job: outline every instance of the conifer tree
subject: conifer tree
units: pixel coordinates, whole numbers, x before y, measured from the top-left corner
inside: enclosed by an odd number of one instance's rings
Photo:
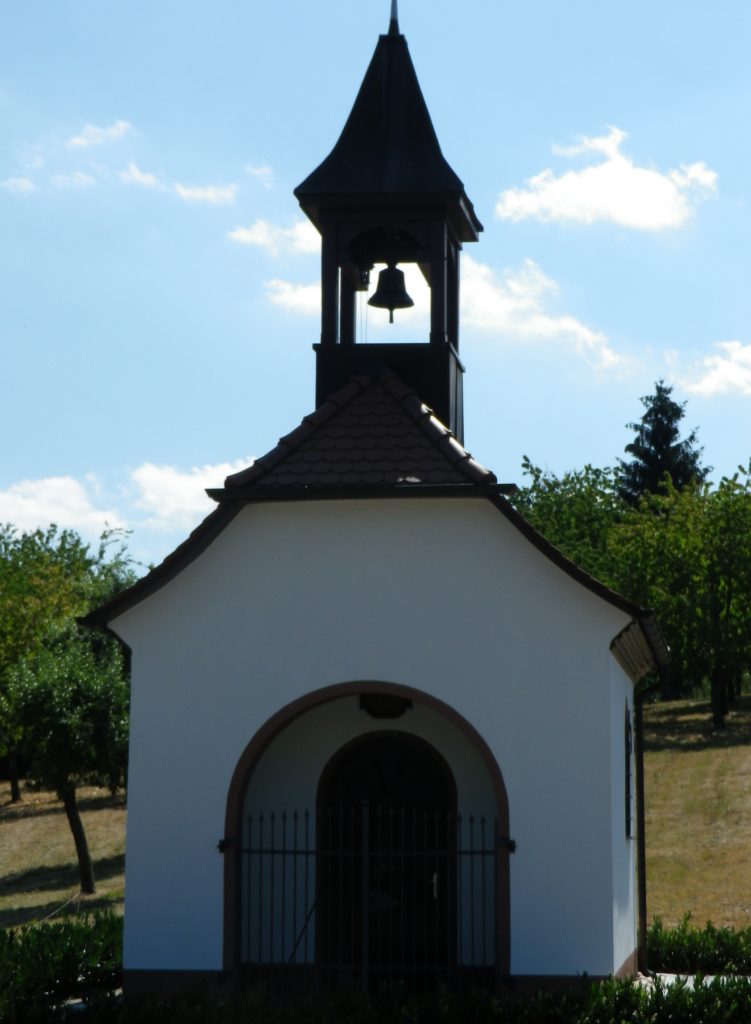
[[[704,449],[697,447],[697,432],[694,428],[686,439],[680,440],[680,423],[685,414],[685,403],[678,404],[671,397],[673,389],[660,380],[655,383],[655,393],[641,398],[645,411],[640,421],[627,424],[628,428],[636,432],[635,439],[624,448],[632,458],[628,461],[619,460],[618,484],[621,497],[631,505],[636,505],[645,494],[657,494],[664,490],[665,478],[668,474],[673,486],[678,492],[692,482],[702,483],[712,467],[702,467],[700,461]]]

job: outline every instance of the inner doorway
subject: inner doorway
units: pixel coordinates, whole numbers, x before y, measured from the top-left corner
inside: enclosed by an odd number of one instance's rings
[[[341,981],[348,975],[363,988],[409,974],[412,984],[420,977],[429,986],[456,966],[457,899],[456,884],[456,787],[449,765],[430,743],[408,732],[378,731],[362,735],[339,750],[324,768],[317,793],[316,956],[317,967]]]

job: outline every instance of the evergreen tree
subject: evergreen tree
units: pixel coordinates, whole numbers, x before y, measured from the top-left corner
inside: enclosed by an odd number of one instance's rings
[[[635,506],[645,494],[656,494],[664,490],[666,473],[670,477],[673,487],[679,491],[692,482],[702,483],[711,469],[700,464],[703,448],[697,448],[697,431],[693,430],[685,440],[679,440],[679,425],[685,414],[685,403],[680,404],[671,399],[672,389],[661,380],[656,382],[654,394],[642,397],[641,401],[646,411],[639,422],[627,424],[628,429],[636,431],[635,439],[624,448],[632,457],[630,461],[619,460],[619,491],[623,499]]]

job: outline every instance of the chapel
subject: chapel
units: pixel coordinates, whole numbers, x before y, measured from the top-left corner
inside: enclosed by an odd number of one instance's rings
[[[459,334],[461,249],[478,240],[483,228],[462,183],[441,150],[392,1],[392,11],[340,136],[327,158],[294,190],[300,206],[321,235],[321,333],[315,349],[315,392],[309,411],[271,451],[209,493],[217,507],[160,566],[87,618],[89,625],[113,632],[132,653],[132,691],[126,868],[124,968],[126,992],[262,982],[284,992],[377,987],[394,981],[412,988],[528,985],[636,972],[640,940],[637,878],[640,762],[634,740],[637,684],[666,665],[666,648],[655,618],[570,563],[515,511],[505,486],[465,448]],[[419,266],[430,292],[429,331],[407,343],[370,343],[358,337],[356,307],[365,300],[397,317],[412,304],[401,267]]]

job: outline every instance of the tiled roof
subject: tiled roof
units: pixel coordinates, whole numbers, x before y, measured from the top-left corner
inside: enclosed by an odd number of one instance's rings
[[[361,494],[377,497],[431,495],[482,495],[540,551],[580,584],[632,617],[632,623],[613,640],[612,648],[618,660],[635,681],[647,670],[666,666],[669,654],[653,613],[639,607],[588,575],[542,537],[506,500],[494,474],[475,461],[431,411],[392,372],[382,367],[357,376],[331,397],[273,449],[246,469],[227,478],[224,488],[207,492],[220,504],[192,533],[190,537],[149,574],[81,620],[87,626],[106,629],[112,620],[167,583],[212,543],[241,509],[245,501],[348,497]]]
[[[280,440],[277,446],[246,469],[227,478],[224,489],[209,492],[220,500],[236,497],[238,491],[259,490],[365,488],[417,489],[423,487],[496,485],[496,476],[475,461],[426,405],[388,369],[378,367],[356,377],[304,420],[298,428]]]

